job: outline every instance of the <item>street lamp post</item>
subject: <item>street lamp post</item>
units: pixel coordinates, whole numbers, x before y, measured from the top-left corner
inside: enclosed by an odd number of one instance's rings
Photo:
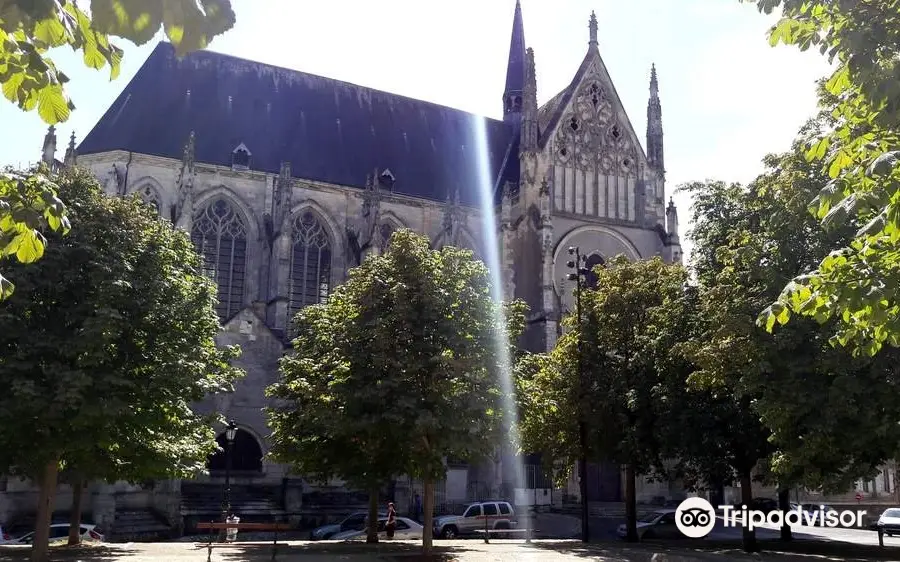
[[[226,444],[225,453],[226,459],[225,485],[222,511],[223,522],[227,522],[231,509],[230,497],[231,493],[230,484],[230,477],[232,461],[232,449],[237,430],[237,426],[234,420],[230,420],[225,430]]]
[[[584,280],[589,271],[585,266],[587,258],[581,254],[579,247],[569,247],[568,252],[574,259],[567,261],[567,267],[574,271],[568,274],[568,280],[576,282],[575,289],[577,328],[577,366],[580,389],[579,418],[579,435],[580,447],[579,470],[579,481],[581,500],[582,534],[582,542],[589,543],[589,515],[587,491],[587,428],[585,400],[585,383],[582,342],[582,317],[581,296],[584,285]]]

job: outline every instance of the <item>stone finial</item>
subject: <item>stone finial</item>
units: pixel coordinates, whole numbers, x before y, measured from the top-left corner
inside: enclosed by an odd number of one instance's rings
[[[57,140],[55,132],[55,126],[50,125],[44,139],[42,154],[42,162],[51,168],[53,167],[55,159],[56,147]]]
[[[276,228],[279,228],[279,232],[288,227],[290,216],[290,211],[292,204],[292,174],[291,163],[286,161],[282,161],[280,167],[280,172],[276,181],[275,194],[275,214]]]
[[[658,82],[656,69],[655,64],[651,64],[651,71],[650,88],[651,96],[655,97],[658,96]]]
[[[598,22],[594,11],[592,11],[589,23],[590,37],[589,45],[598,45]]]
[[[183,161],[176,185],[176,200],[171,209],[171,220],[177,227],[189,230],[193,218],[194,206],[194,195],[193,191],[195,176],[195,154],[196,138],[195,133],[192,129],[183,151]]]
[[[65,154],[64,163],[67,167],[75,166],[77,162],[76,137],[74,130],[71,134],[69,143]]]

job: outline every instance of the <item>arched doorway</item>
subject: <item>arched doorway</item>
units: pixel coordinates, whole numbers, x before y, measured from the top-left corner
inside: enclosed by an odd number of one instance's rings
[[[231,471],[236,472],[262,472],[262,450],[255,436],[249,432],[242,429],[237,429],[231,451]],[[217,444],[223,449],[210,456],[207,465],[209,472],[224,472],[226,468],[226,456],[227,442],[224,432],[217,436]]]

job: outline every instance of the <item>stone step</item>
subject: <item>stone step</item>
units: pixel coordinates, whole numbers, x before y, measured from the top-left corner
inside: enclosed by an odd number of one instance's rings
[[[150,542],[171,539],[173,534],[173,529],[155,513],[149,510],[127,510],[116,512],[109,538],[113,542]]]

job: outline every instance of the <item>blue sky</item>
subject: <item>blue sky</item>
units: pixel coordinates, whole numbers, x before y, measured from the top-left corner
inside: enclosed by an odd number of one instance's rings
[[[588,19],[592,9],[598,14],[600,51],[635,128],[642,135],[645,130],[650,64],[655,63],[659,74],[669,194],[682,182],[711,178],[732,181],[750,181],[761,171],[760,159],[767,153],[787,149],[800,125],[815,112],[814,81],[828,72],[827,62],[816,52],[801,53],[792,47],[769,47],[765,34],[776,17],[759,15],[754,5],[731,0],[522,0],[526,43],[535,50],[539,103],[546,101],[569,83],[587,50]],[[233,0],[238,19],[235,28],[212,43],[212,50],[360,84],[499,118],[515,0],[456,0],[452,2],[413,0]],[[140,47],[119,40],[126,54],[120,79],[109,83],[107,72],[88,70],[70,50],[53,54],[55,62],[73,79],[68,90],[77,108],[70,120],[57,128],[60,159],[71,131],[83,138],[146,59],[156,41]],[[35,113],[25,114],[0,98],[0,131],[16,133],[0,135],[0,164],[26,164],[39,159],[45,128]],[[688,200],[676,196],[684,232]]]

